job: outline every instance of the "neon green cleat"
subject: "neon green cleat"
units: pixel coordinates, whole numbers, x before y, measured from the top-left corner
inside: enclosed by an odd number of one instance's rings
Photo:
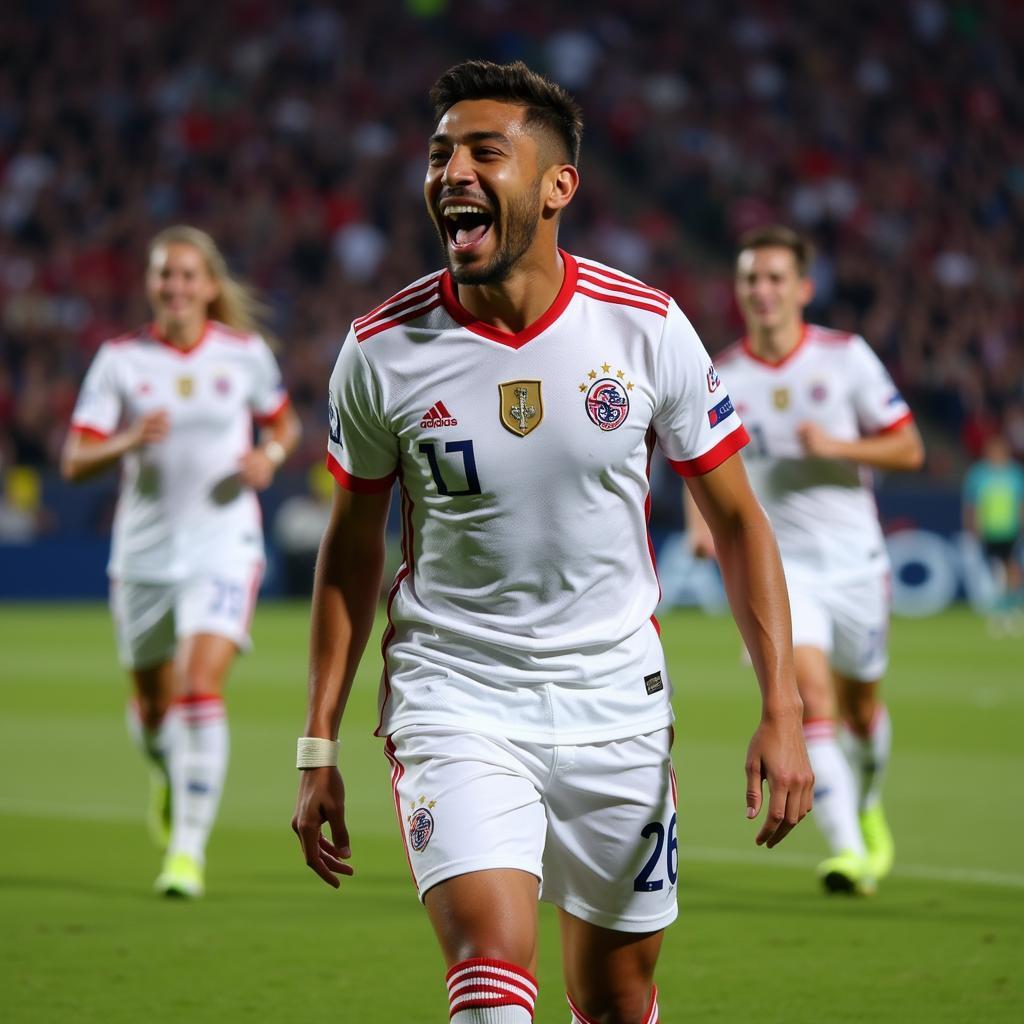
[[[891,872],[894,860],[894,841],[886,820],[881,804],[877,803],[872,807],[861,812],[859,817],[860,825],[866,848],[871,872],[876,879],[882,879]]]
[[[151,773],[149,804],[147,815],[147,826],[152,839],[159,849],[166,850],[169,844],[171,833],[171,789],[166,774],[155,768]]]
[[[163,869],[153,885],[156,891],[164,896],[191,899],[200,898],[204,892],[204,871],[201,863],[187,853],[169,853],[164,860]]]
[[[818,864],[817,873],[827,893],[839,893],[864,896],[873,895],[877,888],[875,877],[871,872],[869,859],[847,850]]]

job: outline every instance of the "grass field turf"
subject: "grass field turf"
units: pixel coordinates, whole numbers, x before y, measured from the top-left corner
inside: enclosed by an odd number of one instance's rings
[[[3,607],[0,616],[0,1015],[6,1022],[300,1022],[313,1017],[344,1022],[447,1021],[442,963],[412,887],[398,837],[381,742],[372,738],[379,658],[367,657],[342,733],[356,877],[334,893],[307,870],[288,826],[295,792],[294,741],[303,721],[306,608],[266,603],[256,613],[256,652],[238,663],[229,690],[233,757],[220,818],[209,852],[208,897],[196,904],[161,901],[150,890],[160,860],[142,825],[147,776],[122,727],[125,683],[116,664],[107,613],[100,605]],[[680,919],[668,932],[659,972],[663,1021],[780,1022],[1018,1022],[1024,1019],[1024,825],[1015,804],[1024,770],[1024,640],[989,641],[983,624],[962,609],[931,620],[895,622],[888,692],[897,741],[886,801],[898,846],[896,871],[872,901],[821,897],[811,872],[823,852],[813,822],[806,822],[775,851],[756,850],[744,810],[743,754],[757,713],[755,682],[739,659],[732,622],[679,611],[662,620],[677,693],[677,766],[680,782]],[[539,1024],[566,1024],[554,913],[542,905]]]

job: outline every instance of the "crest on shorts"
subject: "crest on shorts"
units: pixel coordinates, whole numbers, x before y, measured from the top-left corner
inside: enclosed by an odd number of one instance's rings
[[[606,362],[599,367],[600,371],[592,368],[587,375],[587,380],[579,385],[580,393],[585,392],[585,406],[587,414],[591,421],[604,432],[615,430],[623,424],[628,416],[630,407],[629,392],[635,388],[633,382],[627,378],[626,371],[620,368],[613,371],[612,365]]]
[[[504,427],[518,437],[524,437],[536,428],[543,419],[543,408],[541,392],[541,380],[518,380],[499,384],[499,418]]]
[[[190,376],[177,377],[176,384],[176,389],[179,395],[184,398],[188,398],[192,396],[194,392],[194,379]]]
[[[428,803],[425,796],[421,796],[418,801],[411,802],[411,814],[407,816],[409,839],[409,846],[415,852],[419,853],[424,851],[428,844],[433,833],[435,825],[431,810],[437,802],[431,799]]]
[[[780,411],[786,410],[790,404],[790,392],[788,388],[783,387],[773,389],[772,394],[772,399],[774,407]]]

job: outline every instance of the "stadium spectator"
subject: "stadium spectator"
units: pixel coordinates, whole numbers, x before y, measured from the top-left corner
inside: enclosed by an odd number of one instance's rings
[[[135,696],[128,709],[128,729],[153,770],[151,825],[166,854],[155,889],[169,896],[198,897],[204,890],[205,849],[219,803],[229,756],[223,689],[235,654],[250,647],[249,626],[264,567],[260,509],[254,492],[265,488],[298,441],[299,427],[271,351],[258,332],[258,306],[252,293],[232,276],[212,238],[193,227],[176,226],[162,231],[151,242],[145,282],[154,322],[100,346],[83,383],[61,459],[65,477],[78,481],[121,465],[122,474],[109,565],[111,607],[121,661],[131,674]],[[252,444],[253,418],[265,425],[265,439],[259,448]]]
[[[756,228],[741,237],[736,268],[736,296],[746,324],[746,336],[717,359],[753,440],[745,455],[752,483],[776,531],[789,589],[797,681],[804,707],[804,730],[815,777],[815,818],[832,853],[817,869],[826,891],[870,894],[891,868],[895,850],[880,798],[891,745],[890,718],[878,691],[888,661],[889,563],[868,476],[871,470],[908,470],[920,468],[925,452],[909,408],[863,337],[806,323],[803,314],[813,295],[813,250],[808,241],[786,226]],[[696,509],[688,511],[690,542],[697,553],[712,554],[715,545]]]
[[[997,432],[988,437],[984,447],[983,458],[971,466],[965,478],[963,488],[963,521],[965,530],[977,538],[993,571],[996,595],[991,611],[991,628],[997,633],[1015,630],[1020,623],[1020,611],[1024,601],[1024,573],[1021,566],[1020,540],[1024,527],[1024,469],[1013,460],[1009,443],[1003,434]]]
[[[391,591],[380,721],[409,865],[449,967],[447,982],[453,1024],[524,1024],[534,1018],[538,895],[560,907],[565,978],[574,1021],[655,1022],[659,1019],[654,973],[664,929],[676,916],[675,788],[670,755],[672,710],[664,657],[652,617],[659,593],[646,534],[648,440],[654,435],[712,521],[735,614],[756,666],[764,710],[747,757],[747,817],[759,814],[763,779],[770,785],[769,807],[756,841],[774,847],[810,809],[812,780],[801,733],[782,571],[767,521],[747,483],[738,451],[747,437],[723,393],[709,393],[710,361],[691,326],[669,295],[556,247],[561,216],[576,194],[581,121],[571,97],[524,66],[473,61],[448,69],[431,91],[436,127],[429,143],[425,198],[449,265],[402,290],[353,324],[331,379],[329,464],[338,484],[319,559],[313,601],[309,712],[297,757],[302,773],[294,822],[309,866],[331,886],[353,871],[335,737],[372,621],[383,562],[383,533],[394,479],[402,481],[405,562]]]

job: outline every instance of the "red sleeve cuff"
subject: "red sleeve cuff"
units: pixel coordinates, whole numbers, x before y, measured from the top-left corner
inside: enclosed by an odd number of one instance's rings
[[[896,431],[905,426],[914,422],[913,414],[909,411],[894,422],[883,427],[876,431],[874,436],[882,435]]]
[[[670,466],[681,476],[686,477],[702,475],[716,468],[728,458],[737,452],[749,442],[749,436],[744,426],[740,426],[724,438],[710,450],[692,460],[677,461],[669,459]]]
[[[326,466],[339,485],[351,492],[359,494],[370,494],[383,492],[390,488],[398,473],[393,472],[385,477],[379,478],[359,478],[348,473],[329,452],[326,459]]]
[[[263,426],[267,425],[275,420],[287,409],[290,404],[290,397],[286,394],[276,408],[268,414],[254,414],[253,418],[258,426]]]
[[[95,440],[102,441],[106,440],[113,435],[111,434],[83,424],[76,423],[72,423],[70,428],[72,433]]]

